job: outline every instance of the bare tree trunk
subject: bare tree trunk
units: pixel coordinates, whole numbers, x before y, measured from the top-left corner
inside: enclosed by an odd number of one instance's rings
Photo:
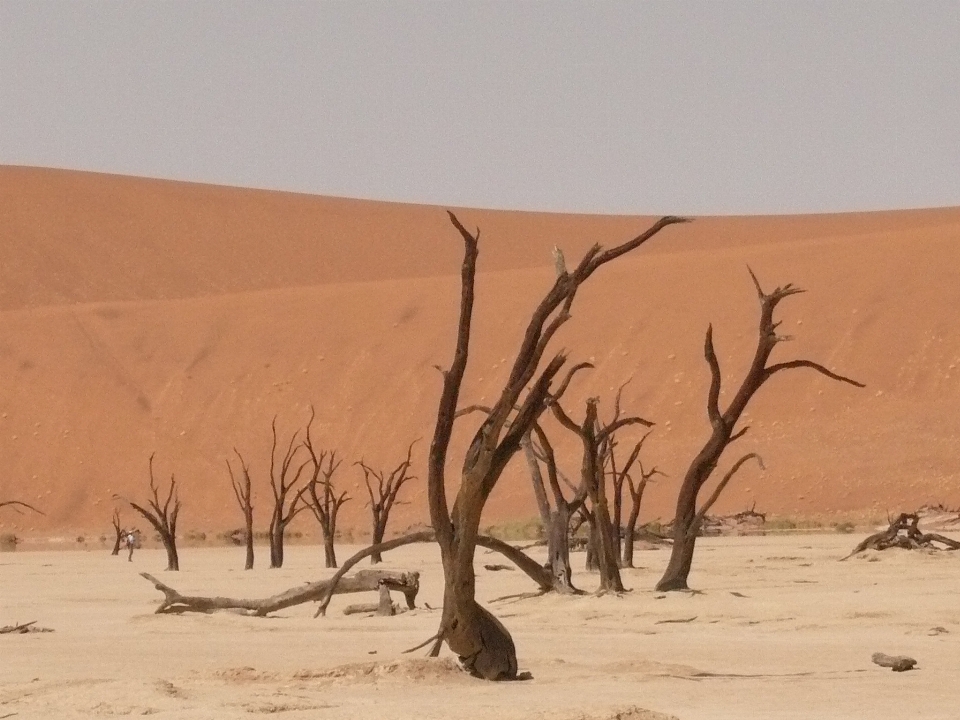
[[[333,535],[332,534],[324,534],[323,541],[324,545],[325,563],[326,568],[337,568],[337,561]]]
[[[804,367],[814,369],[829,378],[863,388],[861,383],[836,374],[810,360],[797,360],[766,365],[774,346],[789,338],[776,335],[779,323],[773,320],[774,311],[780,300],[803,291],[789,284],[766,295],[751,270],[751,275],[760,300],[761,309],[758,343],[753,360],[736,394],[725,411],[719,409],[721,373],[712,338],[712,326],[708,328],[705,340],[704,354],[711,371],[711,383],[707,400],[707,410],[712,428],[710,437],[690,464],[679,491],[674,522],[674,541],[668,566],[656,587],[659,591],[686,589],[697,537],[703,517],[737,469],[749,458],[758,456],[751,453],[737,461],[699,512],[696,507],[697,498],[700,490],[710,477],[727,446],[748,431],[748,425],[735,432],[735,427],[751,398],[768,379],[781,370]]]
[[[385,531],[385,524],[382,522],[375,522],[373,528],[371,545],[378,545],[383,543]],[[371,564],[379,564],[382,560],[382,556],[380,552],[374,552],[371,556]]]
[[[547,529],[548,564],[556,591],[563,594],[571,594],[579,592],[572,583],[572,572],[570,564],[569,531],[570,518],[568,509],[565,503],[551,513]]]
[[[253,569],[255,560],[254,547],[253,517],[251,513],[245,517],[245,564],[244,569],[249,570]]]
[[[274,518],[269,533],[271,563],[269,568],[276,569],[282,567],[284,559],[284,544],[285,534],[282,522]]]

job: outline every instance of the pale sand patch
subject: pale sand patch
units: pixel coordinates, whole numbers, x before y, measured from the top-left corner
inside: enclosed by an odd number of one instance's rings
[[[637,561],[648,570],[625,570],[625,583],[636,590],[623,596],[544,597],[492,605],[517,642],[521,668],[534,674],[531,681],[493,685],[466,676],[446,650],[437,660],[401,653],[435,633],[441,604],[442,582],[435,547],[413,546],[388,554],[385,566],[422,570],[423,586],[416,610],[393,618],[344,617],[340,612],[352,599],[335,598],[327,618],[312,619],[313,606],[294,607],[268,619],[226,613],[177,617],[153,615],[161,595],[135,573],[163,568],[161,551],[139,551],[133,563],[94,552],[19,552],[0,555],[0,623],[37,619],[55,633],[0,637],[0,716],[15,712],[16,720],[155,715],[162,718],[224,720],[270,714],[290,718],[436,718],[602,720],[718,719],[920,717],[926,720],[955,718],[960,696],[953,674],[960,651],[960,553],[911,553],[892,550],[838,563],[858,539],[851,536],[824,536],[713,538],[701,540],[691,583],[704,594],[657,593],[651,590],[667,557],[661,550],[642,553]],[[182,555],[183,572],[159,574],[180,591],[260,597],[323,576],[320,547],[292,547],[284,569],[242,571],[242,549],[190,549]],[[524,575],[478,570],[481,600],[532,589]],[[919,670],[894,674],[870,663],[872,652],[915,656]],[[581,571],[583,555],[574,555],[576,584],[592,590],[597,577]]]

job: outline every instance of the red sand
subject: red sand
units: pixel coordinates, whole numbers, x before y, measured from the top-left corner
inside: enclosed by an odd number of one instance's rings
[[[421,478],[440,386],[436,365],[449,364],[455,332],[461,243],[441,208],[338,199],[44,169],[0,167],[0,499],[19,498],[43,508],[45,517],[0,511],[0,529],[34,537],[108,532],[115,493],[142,498],[152,451],[161,480],[176,472],[184,503],[181,528],[212,533],[241,525],[224,464],[235,445],[253,465],[258,527],[267,525],[270,422],[276,413],[283,434],[302,426],[314,404],[317,441],[347,458],[337,478],[356,498],[344,508],[344,524],[366,529],[365,489],[355,459],[382,466],[398,464],[415,438],[414,470]],[[708,431],[703,403],[709,375],[702,356],[703,332],[711,321],[726,382],[733,387],[753,353],[758,303],[745,266],[750,265],[767,287],[792,282],[810,291],[782,304],[783,331],[796,339],[778,348],[774,358],[809,357],[868,384],[860,391],[802,370],[774,377],[748,410],[751,432],[729,451],[721,470],[746,451],[760,452],[768,469],[744,468],[715,509],[727,513],[755,504],[758,510],[789,516],[880,515],[932,502],[960,505],[960,208],[818,216],[705,218],[667,230],[634,254],[601,270],[582,292],[556,344],[597,368],[580,376],[566,402],[577,415],[586,396],[597,395],[608,414],[616,388],[627,379],[624,408],[658,423],[642,458],[668,473],[647,495],[642,519],[670,519],[678,481]],[[645,229],[651,219],[461,210],[460,219],[482,229],[475,335],[462,404],[492,400],[507,371],[528,314],[553,278],[552,245],[562,247],[571,266],[590,243],[616,244]],[[490,524],[537,514],[523,464],[513,463],[487,509]],[[392,526],[397,529],[426,517],[422,479],[412,484]],[[564,439],[562,459],[571,474],[577,473],[576,445]],[[461,449],[477,421],[465,418],[455,441]],[[317,523],[303,514],[297,527],[312,534]]]

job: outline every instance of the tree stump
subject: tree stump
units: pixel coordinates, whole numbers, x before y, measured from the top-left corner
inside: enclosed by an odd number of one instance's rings
[[[901,672],[913,669],[917,663],[915,659],[905,656],[892,656],[877,652],[872,655],[872,662],[882,667],[889,667],[895,672]]]

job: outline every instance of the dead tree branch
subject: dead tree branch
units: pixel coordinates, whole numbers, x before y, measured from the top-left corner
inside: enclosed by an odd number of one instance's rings
[[[6,501],[0,501],[0,508],[6,507],[10,507],[19,514],[22,514],[18,508],[23,507],[44,516],[43,512],[31,505],[25,502],[16,500],[8,500]]]

